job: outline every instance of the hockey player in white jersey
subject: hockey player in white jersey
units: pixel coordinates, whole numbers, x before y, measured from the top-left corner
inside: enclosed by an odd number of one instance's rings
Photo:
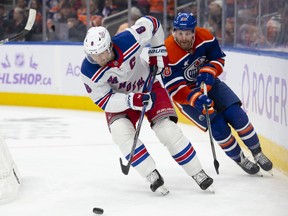
[[[113,139],[127,160],[129,157],[135,133],[135,128],[136,124],[139,119],[143,105],[147,104],[145,115],[150,123],[152,129],[161,143],[166,146],[174,160],[195,180],[202,190],[206,190],[213,182],[213,179],[205,173],[200,163],[195,150],[190,142],[183,134],[181,130],[177,125],[177,116],[165,89],[163,88],[158,80],[154,82],[151,93],[147,92],[147,83],[151,76],[149,66],[157,66],[159,75],[168,64],[168,59],[166,49],[164,45],[164,35],[162,27],[160,23],[156,18],[149,16],[145,16],[137,20],[133,26],[118,34],[111,38],[109,33],[105,27],[93,27],[88,30],[84,43],[84,48],[86,55],[81,67],[81,76],[87,91],[93,102],[105,111],[107,122]],[[135,148],[132,165],[142,177],[146,178],[150,183],[150,187],[153,192],[157,191],[164,195],[168,194],[168,190],[164,185],[164,181],[156,167],[155,162],[149,153],[142,141],[138,140]],[[148,53],[149,57],[149,64],[140,56],[143,48],[148,45],[151,46]],[[207,97],[207,105],[211,102]]]

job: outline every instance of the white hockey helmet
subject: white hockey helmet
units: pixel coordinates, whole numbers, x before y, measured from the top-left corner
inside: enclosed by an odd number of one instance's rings
[[[107,50],[110,50],[111,40],[110,34],[109,33],[107,29],[101,26],[96,26],[98,27],[91,27],[88,31],[84,40],[84,48],[85,52],[88,56],[91,55],[96,54],[100,54]]]

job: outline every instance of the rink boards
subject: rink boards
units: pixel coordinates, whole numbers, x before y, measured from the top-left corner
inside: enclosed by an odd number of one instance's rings
[[[29,106],[101,111],[87,96],[85,89],[80,79],[80,67],[84,57],[84,53],[80,45],[66,45],[56,44],[52,45],[34,44],[6,45],[1,47],[0,58],[0,104],[18,106]],[[287,115],[288,92],[287,88],[288,76],[286,69],[288,66],[287,59],[276,56],[269,56],[232,50],[234,51],[225,51],[226,55],[226,63],[224,71],[221,77],[236,93],[242,101],[244,109],[247,113],[256,130],[259,135],[264,150],[273,161],[276,167],[286,174],[288,173],[288,138],[287,127],[288,113]],[[185,123],[190,123],[178,113],[181,121]],[[143,57],[148,57],[144,52]]]

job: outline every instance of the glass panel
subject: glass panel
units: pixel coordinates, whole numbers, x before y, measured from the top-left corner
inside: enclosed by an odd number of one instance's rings
[[[24,28],[26,22],[27,8],[36,8],[37,12],[37,17],[33,30],[21,41],[77,41],[81,42],[85,36],[87,29],[92,26],[105,25],[113,36],[119,31],[119,28],[123,23],[122,30],[131,25],[140,17],[144,15],[152,15],[160,19],[167,37],[170,34],[172,29],[174,16],[179,12],[192,12],[198,20],[198,26],[209,29],[218,40],[221,45],[227,47],[242,47],[251,49],[281,51],[288,52],[288,0],[130,0],[126,1],[118,0],[3,0],[0,4],[0,39],[2,39],[19,32]]]

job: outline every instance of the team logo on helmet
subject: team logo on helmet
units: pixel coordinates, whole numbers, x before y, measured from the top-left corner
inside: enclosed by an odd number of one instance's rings
[[[99,32],[99,34],[101,38],[105,38],[105,32]]]
[[[187,21],[187,17],[181,17],[180,21]]]
[[[179,12],[177,16],[175,18],[173,22],[173,26],[175,30],[194,30],[197,24],[197,21],[192,13],[189,13]]]

